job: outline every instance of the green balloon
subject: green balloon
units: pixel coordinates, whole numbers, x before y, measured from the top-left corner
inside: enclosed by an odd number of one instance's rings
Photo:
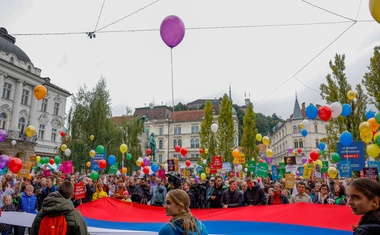
[[[55,164],[60,164],[61,160],[59,156],[56,156],[54,159]]]
[[[129,152],[126,156],[126,159],[129,160],[133,157],[132,156]]]
[[[94,171],[92,171],[90,175],[90,178],[95,182],[98,178],[98,172]]]
[[[380,112],[377,112],[375,116],[375,121],[380,124]]]
[[[331,157],[333,162],[338,162],[340,159],[340,155],[338,153],[334,152],[335,153],[332,153]]]
[[[380,145],[380,135],[376,137],[375,142],[379,147]]]
[[[321,153],[323,156],[325,154],[325,150],[322,150]]]
[[[103,154],[104,152],[104,147],[102,145],[98,145],[96,149],[96,152],[100,154]]]

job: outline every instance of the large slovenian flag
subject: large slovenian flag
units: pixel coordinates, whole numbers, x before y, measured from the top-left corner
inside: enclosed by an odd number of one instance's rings
[[[352,225],[356,225],[361,217],[353,215],[348,206],[328,205],[299,203],[294,204],[263,206],[255,206],[221,209],[191,209],[192,214],[202,221],[206,226],[210,234],[243,234],[268,235],[272,234],[293,235],[298,234],[319,235],[323,234],[346,235],[352,234]],[[81,204],[78,208],[85,219],[89,228],[90,234],[157,234],[163,224],[169,221],[170,217],[167,217],[163,208],[126,202],[110,198],[104,198],[90,203]]]

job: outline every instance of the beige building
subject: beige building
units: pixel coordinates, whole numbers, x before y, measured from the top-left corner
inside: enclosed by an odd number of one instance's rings
[[[0,84],[1,88],[0,111],[0,129],[6,130],[8,137],[4,142],[0,143],[0,154],[4,154],[17,157],[23,160],[28,160],[30,156],[38,155],[42,157],[45,156],[55,156],[58,151],[58,147],[61,142],[60,132],[63,128],[67,98],[71,95],[69,92],[51,83],[49,77],[41,77],[41,69],[35,67],[25,52],[15,45],[15,38],[7,33],[6,29],[0,27]],[[38,100],[34,97],[34,88],[38,85],[44,85],[47,89],[47,94],[45,98]],[[30,138],[25,135],[25,128],[30,125],[34,126],[36,130],[36,135]]]
[[[311,150],[318,149],[318,144],[322,138],[326,138],[327,134],[325,126],[325,122],[318,118],[314,120],[308,119],[305,113],[306,107],[304,102],[300,108],[296,95],[293,113],[286,121],[278,123],[273,129],[273,133],[270,137],[271,143],[269,147],[273,150],[274,154],[272,164],[276,164],[282,161],[285,156],[289,156],[288,149],[293,148],[296,153],[298,148],[302,148],[302,153],[300,154],[297,153],[296,158],[297,165],[302,165],[301,159],[304,154],[308,159]],[[301,129],[300,124],[304,119],[308,120],[309,124],[306,129],[308,133],[305,137],[301,134]],[[321,106],[316,105],[318,109]]]

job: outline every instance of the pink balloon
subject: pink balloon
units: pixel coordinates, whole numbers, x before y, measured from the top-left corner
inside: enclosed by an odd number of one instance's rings
[[[182,40],[184,37],[185,31],[185,27],[183,21],[178,17],[174,15],[170,15],[165,18],[162,22],[160,28],[160,33],[161,37],[165,43],[165,44],[171,48],[173,48],[179,44]]]

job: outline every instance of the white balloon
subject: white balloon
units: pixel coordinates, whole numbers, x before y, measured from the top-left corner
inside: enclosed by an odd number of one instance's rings
[[[164,166],[165,171],[168,171],[168,165],[167,162]]]
[[[12,142],[11,142],[13,146],[16,144],[16,140],[12,140]]]
[[[239,172],[242,171],[242,165],[240,164],[239,163],[238,168]]]
[[[71,150],[70,149],[66,149],[65,151],[65,155],[68,156],[70,156],[71,152]]]
[[[206,164],[207,162],[207,160],[205,158],[203,161],[203,164]]]
[[[337,102],[333,102],[330,106],[330,107],[332,111],[332,115],[330,115],[334,118],[340,117],[338,116],[341,115],[342,111],[342,107],[340,103]]]
[[[306,119],[305,118],[302,122],[302,123],[304,127],[305,130],[309,125],[309,121]]]
[[[149,108],[152,109],[154,108],[154,103],[152,102],[149,103]]]
[[[211,131],[214,133],[216,133],[218,129],[218,124],[214,123],[211,125]]]
[[[244,172],[247,172],[249,170],[246,168],[244,168]]]

